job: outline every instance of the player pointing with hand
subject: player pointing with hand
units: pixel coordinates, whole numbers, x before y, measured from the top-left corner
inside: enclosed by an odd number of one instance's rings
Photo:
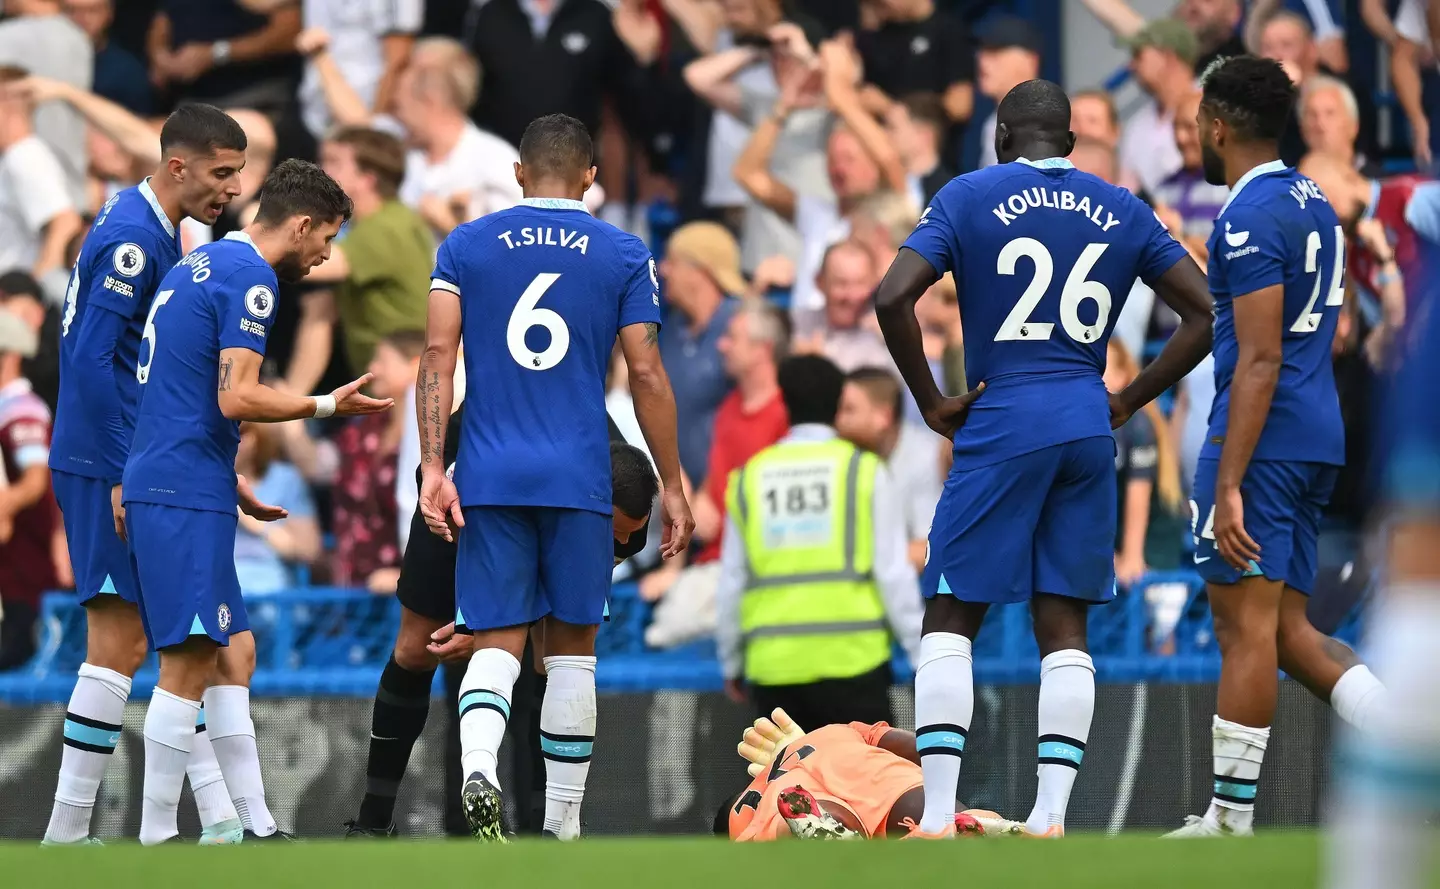
[[[474,651],[460,692],[463,802],[473,835],[491,841],[505,838],[496,766],[529,627],[542,620],[547,683],[541,711],[541,746],[547,773],[545,831],[563,839],[575,839],[595,731],[595,634],[604,612],[612,568],[611,465],[603,382],[617,334],[628,366],[637,417],[661,478],[667,558],[687,549],[694,523],[681,488],[674,398],[658,352],[659,296],[654,260],[640,240],[590,216],[581,200],[595,178],[592,141],[583,124],[562,114],[533,120],[523,137],[515,176],[526,196],[520,205],[460,226],[440,245],[434,274],[417,393],[422,452],[421,510],[431,531],[458,544],[456,567],[456,623],[474,634]],[[468,391],[454,478],[446,476],[445,448],[455,366],[463,332],[467,379],[484,382]]]

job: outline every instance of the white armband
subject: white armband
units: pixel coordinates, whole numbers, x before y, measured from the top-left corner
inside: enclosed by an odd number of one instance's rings
[[[335,414],[337,407],[336,398],[332,395],[314,396],[315,406],[315,410],[312,416],[317,419],[323,419],[331,417]]]

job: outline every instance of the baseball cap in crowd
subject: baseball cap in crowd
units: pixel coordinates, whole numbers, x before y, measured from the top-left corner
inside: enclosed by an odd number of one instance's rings
[[[0,309],[0,354],[17,354],[24,358],[33,358],[38,347],[37,336],[34,330],[21,319],[13,313]]]
[[[1122,41],[1122,45],[1128,47],[1132,54],[1146,47],[1151,47],[1173,54],[1187,64],[1193,65],[1198,55],[1198,44],[1193,31],[1182,21],[1172,18],[1161,18],[1149,22],[1131,37]]]
[[[707,220],[685,224],[674,231],[666,247],[666,257],[688,262],[705,270],[715,281],[721,290],[732,296],[740,296],[746,291],[746,284],[740,269],[740,251],[734,236],[722,225]]]
[[[980,49],[997,50],[1012,48],[1024,49],[1037,55],[1042,55],[1042,36],[1027,20],[1015,16],[1003,15],[991,20],[980,28],[979,37]]]

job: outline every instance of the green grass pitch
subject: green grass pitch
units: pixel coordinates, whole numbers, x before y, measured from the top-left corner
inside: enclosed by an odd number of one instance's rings
[[[335,841],[204,849],[185,846],[145,849],[131,843],[98,848],[46,849],[15,843],[0,845],[0,886],[51,889],[104,885],[108,889],[183,887],[187,889],[284,889],[288,887],[393,887],[397,889],[463,886],[582,889],[693,889],[712,886],[728,889],[826,889],[837,886],[888,888],[926,881],[931,885],[1002,889],[1122,889],[1220,889],[1245,886],[1267,889],[1309,889],[1317,884],[1321,846],[1316,834],[1276,832],[1245,840],[1163,841],[1154,836],[1073,836],[1059,842],[1020,840],[959,840],[954,843],[781,843],[736,845],[709,839],[596,839],[565,846],[533,840],[497,847],[457,841],[429,842]]]

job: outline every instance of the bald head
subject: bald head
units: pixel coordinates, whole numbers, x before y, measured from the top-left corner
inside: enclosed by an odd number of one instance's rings
[[[1069,98],[1062,87],[1048,80],[1037,79],[1022,82],[1003,97],[996,112],[996,157],[1003,163],[1023,157],[1033,160],[1067,156],[1073,146],[1074,138],[1070,131],[1071,109]]]

